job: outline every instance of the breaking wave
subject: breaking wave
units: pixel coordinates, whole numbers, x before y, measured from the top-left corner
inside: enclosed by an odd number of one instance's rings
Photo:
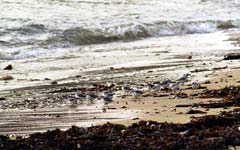
[[[192,22],[170,22],[162,21],[151,24],[141,23],[135,24],[121,25],[110,27],[103,27],[95,29],[89,29],[82,27],[78,27],[65,30],[59,35],[52,38],[48,40],[52,42],[55,41],[66,42],[69,44],[80,45],[97,44],[117,41],[121,40],[124,41],[128,41],[140,39],[148,37],[170,36],[175,35],[191,34],[200,33],[209,33],[221,30],[233,28],[240,28],[240,23],[236,21],[215,21],[217,22],[212,21]]]
[[[203,21],[193,22],[161,21],[153,23],[134,23],[118,25],[107,27],[103,26],[99,26],[96,28],[88,28],[84,26],[76,27],[63,30],[49,29],[41,24],[34,24],[26,25],[22,27],[2,30],[0,28],[0,43],[13,42],[10,44],[17,44],[21,43],[21,36],[26,44],[37,43],[41,43],[47,45],[58,45],[56,44],[65,45],[79,45],[98,44],[112,42],[121,40],[124,41],[128,41],[135,40],[148,37],[152,37],[167,36],[188,34],[203,33],[209,33],[221,30],[232,28],[240,28],[240,20],[230,20],[228,21]],[[47,38],[40,42],[37,38],[39,34],[49,34],[54,35]],[[12,39],[8,41],[1,41],[1,36],[5,36],[8,35],[13,35]],[[14,39],[17,35],[18,39]],[[32,37],[28,38],[27,36]],[[37,35],[34,37],[32,36]]]
[[[6,29],[0,28],[0,48],[2,47],[4,49],[0,50],[0,59],[5,60],[26,58],[33,57],[44,54],[49,53],[49,49],[62,48],[74,46],[84,45],[99,44],[112,42],[119,41],[129,41],[141,39],[149,37],[153,37],[168,36],[189,34],[202,33],[209,33],[228,29],[233,28],[240,28],[240,20],[229,20],[227,21],[202,21],[194,22],[160,21],[153,23],[140,23],[124,24],[106,27],[107,26],[99,26],[96,28],[92,28],[84,26],[76,27],[63,30],[47,28],[47,27],[41,24],[35,24],[25,25],[21,27],[17,28]],[[11,49],[13,47],[18,50],[10,53],[4,50]],[[44,35],[45,38],[41,39],[39,35]]]
[[[2,28],[2,32],[0,29],[0,36],[3,36],[7,34],[25,35],[30,35],[42,33],[47,31],[47,28],[42,24],[28,24],[30,25],[25,25],[21,27],[7,28],[4,30]]]

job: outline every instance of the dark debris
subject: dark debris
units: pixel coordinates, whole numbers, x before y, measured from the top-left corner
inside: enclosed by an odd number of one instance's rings
[[[161,149],[165,150],[170,149],[197,149],[195,150],[204,149],[212,150],[217,149],[227,149],[231,146],[240,146],[240,133],[238,126],[240,119],[240,111],[231,111],[229,112],[223,112],[218,115],[213,115],[201,117],[192,117],[190,122],[185,124],[161,123],[150,121],[141,121],[137,123],[134,123],[128,127],[121,125],[108,123],[103,125],[86,128],[84,128],[73,126],[65,132],[58,129],[52,131],[48,131],[44,133],[36,133],[27,138],[17,137],[17,140],[11,140],[6,136],[0,136],[0,149],[10,150],[13,149],[41,149],[56,150],[65,149],[100,150],[133,150],[137,149],[140,150],[151,149],[149,150]]]

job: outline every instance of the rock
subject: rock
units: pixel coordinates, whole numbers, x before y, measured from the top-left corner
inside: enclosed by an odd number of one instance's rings
[[[207,69],[203,68],[205,69],[196,69],[189,72],[193,73],[200,72],[210,71],[211,70]]]
[[[184,67],[188,68],[193,67],[193,65],[187,65]]]
[[[51,82],[52,85],[57,85],[59,83],[56,81]]]
[[[200,110],[196,110],[191,109],[185,113],[188,114],[205,114],[208,113]]]
[[[0,80],[13,80],[15,78],[11,77],[13,76],[7,75],[6,76],[0,77]]]
[[[109,107],[106,109],[111,109],[114,110],[118,108],[113,107]]]
[[[0,102],[2,100],[6,100],[6,98],[2,97],[0,97]]]
[[[2,70],[12,70],[13,68],[11,64],[7,66]]]
[[[218,67],[212,68],[213,71],[218,70],[227,69],[228,67],[229,66],[226,66],[222,67]]]
[[[240,53],[233,53],[225,55],[223,60],[229,60],[240,59]]]
[[[77,75],[74,77],[78,78],[83,77],[81,75]]]

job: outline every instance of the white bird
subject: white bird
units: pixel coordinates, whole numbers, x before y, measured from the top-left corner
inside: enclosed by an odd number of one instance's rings
[[[192,89],[193,91],[192,96],[194,93],[194,91],[200,88],[200,84],[197,79],[196,81],[192,82]]]
[[[112,101],[114,93],[107,91],[108,92],[104,92],[103,94],[104,95],[100,97],[103,99],[106,103],[107,101],[107,103]]]
[[[157,91],[158,92],[159,92],[161,87],[160,88],[160,84],[154,84],[154,85],[151,89],[151,90],[155,95]]]
[[[136,99],[140,97],[143,93],[144,92],[138,89],[133,89],[132,91],[132,95],[134,99]]]
[[[90,101],[92,104],[94,100],[98,98],[98,97],[95,93],[89,92],[86,94],[86,99]]]
[[[86,98],[86,94],[82,93],[81,91],[77,91],[74,96],[77,100],[81,101],[82,104],[84,102],[82,101]]]
[[[175,93],[180,89],[178,80],[177,83],[176,81],[173,85],[172,83],[171,89],[173,93]]]
[[[199,84],[198,80],[197,80],[193,82],[192,85],[192,89],[195,90],[200,88],[200,82]]]
[[[68,96],[68,101],[73,104],[77,104],[78,102],[76,98],[72,96]]]
[[[106,91],[102,93],[104,94],[101,96],[106,96],[111,98],[112,99],[114,94],[115,93],[113,93],[110,91]]]
[[[121,89],[123,91],[124,95],[128,95],[131,91],[132,90],[130,86],[126,85],[127,86],[122,86]]]
[[[190,75],[191,74],[182,74],[184,75],[176,80],[177,81],[182,84],[184,84],[184,83],[189,81],[189,79],[188,79]]]
[[[161,83],[160,84],[161,87],[163,87],[163,89],[167,89],[169,86],[171,82],[172,81],[168,79],[166,80],[165,80]]]

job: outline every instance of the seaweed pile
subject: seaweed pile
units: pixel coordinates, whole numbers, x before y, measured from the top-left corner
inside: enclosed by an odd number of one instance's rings
[[[198,94],[199,99],[200,98],[205,98],[203,99],[210,98],[220,98],[223,100],[207,103],[198,103],[183,105],[176,105],[176,107],[194,107],[211,108],[226,108],[232,106],[240,106],[240,86],[235,86],[237,87],[231,86],[230,86],[217,90],[209,90],[207,89],[203,91],[204,92]]]
[[[190,122],[185,124],[161,123],[150,121],[142,121],[135,123],[128,127],[123,126],[123,125],[107,123],[103,125],[86,128],[73,126],[65,132],[58,129],[52,131],[48,131],[44,133],[36,133],[31,135],[27,138],[19,137],[13,140],[7,136],[0,136],[0,149],[10,150],[13,149],[66,149],[95,150],[99,149],[104,150],[133,150],[137,149],[141,150],[150,149],[203,149],[226,149],[240,145],[240,132],[238,126],[240,122],[240,111],[223,112],[218,115],[213,115],[201,117],[192,117]]]

